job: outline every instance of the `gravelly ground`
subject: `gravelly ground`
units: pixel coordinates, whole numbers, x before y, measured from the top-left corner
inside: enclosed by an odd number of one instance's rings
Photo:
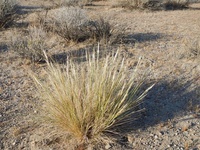
[[[195,58],[187,57],[187,42],[197,40],[200,35],[200,7],[199,3],[192,6],[199,9],[192,10],[151,12],[134,11],[130,11],[119,8],[111,8],[109,3],[101,2],[97,2],[95,6],[88,8],[88,11],[91,16],[96,16],[100,15],[108,17],[112,23],[125,25],[127,28],[127,38],[130,42],[123,47],[131,54],[127,59],[130,63],[130,66],[134,66],[140,56],[144,59],[141,68],[141,73],[145,68],[149,67],[151,71],[147,79],[156,84],[145,99],[143,105],[147,109],[141,118],[131,124],[131,130],[124,132],[125,140],[125,144],[109,144],[102,146],[96,149],[111,149],[160,150],[166,149],[171,150],[185,150],[189,149],[196,150],[200,149],[200,122],[199,118],[200,108],[200,71],[199,58]],[[46,131],[43,134],[43,127],[34,125],[31,120],[30,116],[34,116],[35,111],[34,107],[38,100],[36,94],[33,84],[28,75],[27,70],[31,69],[39,73],[43,65],[31,64],[28,61],[19,59],[17,55],[11,51],[8,45],[10,41],[10,37],[13,33],[14,27],[0,32],[0,149],[4,150],[15,150],[22,149],[26,150],[33,149],[61,149],[58,142],[50,137],[44,135]],[[26,22],[34,20],[35,11],[42,10],[41,6],[49,5],[48,1],[42,2],[36,0],[31,1],[21,1],[21,13],[27,13],[25,20]],[[64,51],[68,48],[56,46]],[[15,30],[20,30],[25,27],[19,27]],[[73,46],[70,50],[77,47]]]

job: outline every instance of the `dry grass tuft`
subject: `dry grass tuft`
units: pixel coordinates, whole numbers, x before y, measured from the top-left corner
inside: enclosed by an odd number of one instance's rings
[[[23,58],[29,59],[33,62],[40,62],[45,60],[44,53],[43,51],[47,51],[46,38],[46,34],[42,28],[30,27],[29,27],[26,34],[28,34],[25,36],[19,35],[12,37],[11,48],[12,49]]]
[[[16,0],[1,0],[0,3],[0,29],[3,28],[7,27],[12,23],[15,18],[16,14],[16,10],[17,2]]]
[[[150,87],[141,94],[140,88],[144,80],[136,83],[135,80],[135,70],[129,70],[124,59],[117,53],[105,58],[100,59],[98,52],[87,56],[86,62],[78,63],[68,59],[66,65],[60,66],[48,62],[48,68],[46,71],[46,76],[44,80],[41,80],[36,77],[33,77],[36,83],[40,97],[43,101],[43,113],[44,118],[42,118],[44,122],[56,126],[63,133],[68,133],[76,139],[79,146],[77,147],[81,148],[90,143],[104,138],[106,133],[113,132],[114,128],[119,125],[126,124],[134,119],[129,116],[139,111],[137,107],[140,104],[147,93],[152,87]]]
[[[185,42],[185,49],[183,53],[182,52],[182,57],[187,58],[197,59],[200,60],[200,38],[195,39],[197,40],[189,39],[188,38]]]

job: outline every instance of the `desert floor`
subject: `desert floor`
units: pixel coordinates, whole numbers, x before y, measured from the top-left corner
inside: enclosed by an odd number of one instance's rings
[[[135,66],[139,58],[142,58],[142,63],[140,69],[140,74],[146,70],[150,70],[147,78],[151,83],[156,83],[145,99],[142,105],[146,110],[139,119],[135,120],[131,126],[133,128],[129,131],[125,131],[122,139],[115,143],[108,143],[104,145],[100,145],[95,149],[129,150],[127,149],[142,150],[185,150],[189,149],[196,150],[200,149],[200,122],[199,118],[200,108],[200,56],[192,56],[190,50],[191,46],[195,46],[195,42],[199,42],[200,49],[200,4],[192,4],[191,9],[170,11],[153,11],[127,10],[123,8],[112,7],[112,2],[99,1],[95,2],[93,6],[84,6],[89,16],[94,17],[103,16],[112,23],[119,26],[125,26],[126,30],[125,42],[114,46],[116,49],[120,48],[125,55],[131,66]],[[30,0],[32,1],[21,0],[19,4],[21,10],[17,13],[22,17],[14,25],[0,32],[0,149],[5,150],[33,150],[38,149],[43,150],[64,149],[60,145],[61,140],[53,134],[49,134],[43,125],[37,125],[31,120],[38,112],[35,107],[39,102],[34,84],[29,75],[30,70],[41,75],[45,64],[32,63],[28,60],[20,58],[9,46],[12,37],[31,26],[38,25],[37,15],[41,13],[46,12],[45,8],[53,5],[50,1]],[[79,44],[67,43],[54,35],[49,35],[47,39],[53,46],[51,52],[58,55],[70,51],[78,51],[87,47],[88,42]],[[65,149],[70,149],[65,142]]]

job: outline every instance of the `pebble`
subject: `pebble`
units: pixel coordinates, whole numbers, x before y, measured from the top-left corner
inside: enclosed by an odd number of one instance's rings
[[[16,140],[11,144],[14,146],[16,145]]]
[[[154,138],[157,139],[158,137],[159,136],[155,135]]]
[[[151,133],[150,136],[153,137],[155,135]]]
[[[162,135],[164,135],[164,133],[165,132],[161,131],[159,133],[160,137]]]
[[[105,149],[110,149],[111,147],[111,146],[108,142],[105,147]]]

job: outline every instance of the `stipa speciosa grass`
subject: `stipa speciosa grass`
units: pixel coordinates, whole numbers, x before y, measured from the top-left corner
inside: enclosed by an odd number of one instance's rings
[[[135,80],[135,71],[130,71],[126,65],[125,60],[117,53],[110,56],[106,56],[106,58],[100,58],[98,52],[91,55],[88,55],[84,63],[79,63],[68,60],[65,66],[56,65],[48,62],[48,68],[46,71],[46,77],[43,81],[34,76],[33,77],[37,86],[40,97],[43,101],[44,122],[49,123],[59,128],[61,132],[68,133],[78,141],[79,145],[86,144],[96,141],[103,138],[105,134],[104,133],[112,132],[115,127],[119,125],[129,123],[131,115],[138,111],[136,107],[140,104],[147,93],[152,87],[152,86],[148,88],[140,94],[140,88],[144,80],[140,81],[136,85]]]

